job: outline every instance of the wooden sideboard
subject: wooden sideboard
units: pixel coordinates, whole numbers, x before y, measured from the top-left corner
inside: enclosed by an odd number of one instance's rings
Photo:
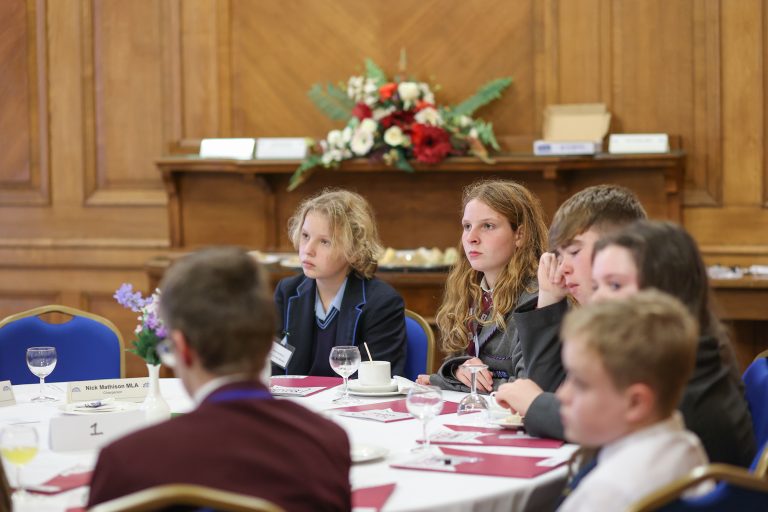
[[[416,166],[416,172],[410,173],[365,161],[346,161],[336,170],[319,169],[294,192],[286,192],[289,179],[299,161],[249,161],[201,159],[195,156],[161,158],[155,162],[161,172],[169,200],[168,207],[171,247],[176,248],[192,248],[215,244],[236,244],[267,251],[293,250],[285,232],[288,219],[302,199],[327,187],[340,187],[357,191],[368,199],[376,212],[381,237],[385,245],[398,248],[455,246],[459,238],[460,204],[463,187],[483,177],[518,180],[538,195],[549,220],[559,204],[575,192],[593,184],[614,183],[625,185],[635,191],[652,217],[682,221],[682,195],[685,155],[682,151],[656,155],[617,155],[601,154],[594,157],[538,157],[530,155],[508,155],[497,157],[495,165],[486,164],[474,158],[451,158],[436,166]]]

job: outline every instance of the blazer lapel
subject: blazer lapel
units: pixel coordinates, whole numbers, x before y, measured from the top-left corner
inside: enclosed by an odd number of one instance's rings
[[[313,355],[311,349],[313,328],[314,316],[315,283],[313,279],[305,278],[296,288],[295,294],[288,298],[288,304],[286,308],[288,343],[296,348],[293,356],[289,364],[289,369],[298,369],[300,374],[305,367],[307,372]]]
[[[365,294],[365,281],[361,279],[353,272],[349,274],[341,306],[341,310],[339,314],[337,331],[335,343],[336,346],[345,345],[357,345],[357,333],[359,321],[367,300]]]

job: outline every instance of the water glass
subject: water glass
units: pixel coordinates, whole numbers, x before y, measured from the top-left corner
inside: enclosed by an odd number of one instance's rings
[[[361,362],[361,356],[357,346],[334,346],[331,350],[329,357],[329,362],[332,369],[344,379],[344,391],[343,396],[337,401],[340,403],[347,403],[351,402],[348,390],[348,377],[357,371]]]
[[[462,365],[461,368],[467,368],[470,372],[471,390],[469,395],[463,398],[459,404],[457,411],[458,416],[475,413],[478,415],[472,418],[476,420],[481,425],[487,417],[488,405],[487,400],[482,396],[477,393],[476,378],[476,374],[482,370],[487,369],[487,365],[483,364],[473,364],[469,365]]]
[[[430,421],[441,413],[443,408],[443,399],[441,389],[436,386],[417,385],[410,389],[407,396],[406,403],[407,408],[410,414],[422,422],[422,436],[423,442],[420,448],[416,449],[429,453],[430,446],[429,437],[427,433],[427,426]]]
[[[16,492],[13,498],[17,503],[24,500],[27,494],[22,483],[21,472],[21,468],[36,456],[38,449],[38,435],[36,429],[28,425],[9,425],[0,430],[0,455],[16,468]]]
[[[27,349],[26,354],[26,360],[29,370],[40,379],[40,395],[32,399],[33,402],[46,402],[55,400],[56,399],[45,395],[45,384],[44,380],[55,368],[57,361],[57,355],[55,347],[32,347]]]

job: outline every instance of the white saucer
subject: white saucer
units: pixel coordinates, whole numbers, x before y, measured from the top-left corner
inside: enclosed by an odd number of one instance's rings
[[[379,446],[363,444],[352,445],[350,454],[353,463],[366,462],[376,460],[385,457],[388,452],[387,449]]]
[[[503,428],[516,429],[524,426],[524,422],[522,417],[518,414],[512,414],[500,419],[494,419],[489,422],[492,424],[497,425]]]
[[[349,390],[349,394],[352,395],[364,397],[383,397],[400,395],[407,394],[398,390],[378,392],[359,391],[353,390],[351,387]]]
[[[87,408],[82,406],[82,402],[78,403],[61,404],[58,408],[66,414],[79,415],[87,415],[102,414],[114,412],[121,412],[138,409],[141,404],[131,402],[113,401],[101,407],[95,408]]]
[[[359,384],[359,379],[348,380],[348,384],[350,392],[363,393],[387,393],[396,392],[398,389],[398,384],[396,380],[392,379],[388,385],[374,386],[367,386]]]

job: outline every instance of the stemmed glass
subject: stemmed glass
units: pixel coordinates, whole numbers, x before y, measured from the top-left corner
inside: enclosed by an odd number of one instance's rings
[[[422,431],[423,443],[420,448],[418,447],[413,451],[422,451],[426,453],[430,451],[430,440],[427,434],[427,425],[429,421],[438,416],[443,408],[443,400],[442,393],[439,387],[422,385],[417,384],[409,390],[406,401],[406,406],[410,414],[422,422]]]
[[[485,420],[484,415],[487,416],[488,406],[487,400],[482,396],[477,393],[476,380],[476,374],[482,370],[487,369],[487,365],[481,364],[474,364],[470,365],[464,365],[461,367],[468,369],[470,373],[471,390],[470,394],[463,398],[459,404],[457,410],[459,416],[472,413],[480,413],[476,419],[481,423]]]
[[[45,396],[45,384],[44,380],[55,368],[57,361],[57,355],[55,347],[32,347],[27,349],[26,354],[26,360],[29,370],[40,379],[40,396],[33,398],[32,402],[40,402],[55,401],[56,398]]]
[[[24,500],[27,494],[23,486],[21,476],[21,467],[29,462],[36,456],[38,449],[38,435],[36,429],[27,425],[10,425],[3,428],[0,432],[0,453],[2,457],[16,467],[16,485],[17,491],[15,494],[14,499],[18,501]]]
[[[331,350],[329,357],[329,362],[332,369],[344,379],[344,392],[342,397],[337,401],[340,403],[351,403],[348,390],[348,377],[358,370],[361,362],[361,356],[357,346],[334,346]]]

